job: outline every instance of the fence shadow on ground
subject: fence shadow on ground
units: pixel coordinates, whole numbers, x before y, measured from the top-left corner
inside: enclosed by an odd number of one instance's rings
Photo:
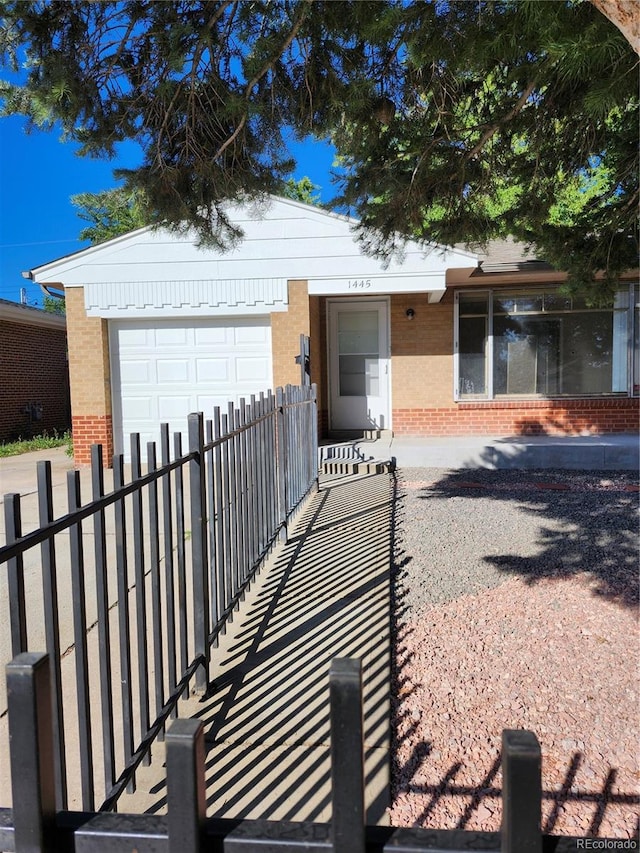
[[[206,724],[207,814],[218,817],[326,821],[331,817],[329,741],[329,664],[333,657],[359,657],[363,664],[365,772],[369,824],[383,820],[388,803],[389,731],[389,586],[391,535],[391,487],[388,474],[328,482],[307,505],[289,534],[288,541],[259,575],[213,653],[212,679],[207,697],[182,708],[180,715],[197,717]],[[152,812],[164,811],[166,804],[165,780],[152,787],[153,804],[145,810]]]
[[[515,552],[498,555],[491,553],[495,543],[487,540],[483,560],[510,576],[520,576],[530,585],[547,578],[567,579],[588,569],[595,583],[593,593],[626,610],[638,607],[637,534],[637,475],[632,472],[602,472],[464,469],[453,471],[439,471],[433,482],[411,482],[427,516],[429,502],[461,497],[517,503],[521,511],[539,520],[539,551],[532,557]],[[391,796],[415,795],[409,826],[443,825],[441,819],[432,817],[442,799],[456,799],[456,823],[449,828],[469,829],[481,806],[489,804],[499,819],[502,796],[500,755],[489,767],[480,769],[473,784],[466,784],[476,761],[464,751],[434,780],[426,768],[435,749],[440,747],[427,739],[416,739],[417,725],[403,706],[403,699],[415,686],[411,634],[412,605],[407,602],[406,570],[415,558],[403,535],[406,523],[417,524],[416,518],[407,521],[407,495],[401,470],[394,509],[392,576],[392,635],[396,656],[392,661],[392,754],[397,757],[403,743],[412,744],[408,757],[396,764],[392,774],[396,784]],[[614,805],[632,809],[636,839],[640,833],[640,818],[636,817],[640,794],[621,791],[617,782],[618,772],[614,766],[586,786],[582,780],[576,785],[576,777],[585,759],[582,750],[570,752],[565,765],[556,775],[560,784],[543,784],[542,796],[543,808],[542,832],[552,835],[567,830],[562,826],[563,812],[581,806],[589,809],[588,838],[598,837],[608,811]]]
[[[546,834],[556,834],[560,831],[558,826],[563,810],[576,804],[590,809],[591,820],[584,836],[597,839],[608,808],[615,805],[633,807],[640,805],[640,795],[633,793],[618,793],[613,790],[617,774],[615,769],[610,769],[600,784],[576,790],[575,780],[584,756],[579,751],[573,753],[567,763],[561,784],[555,789],[543,788],[542,795],[543,808],[542,831]],[[490,802],[492,811],[500,815],[503,792],[500,782],[501,761],[499,756],[475,785],[457,783],[456,779],[464,769],[465,761],[453,762],[436,784],[411,784],[411,791],[428,802],[417,810],[412,819],[412,826],[431,826],[430,817],[441,800],[445,798],[458,798],[461,806],[455,810],[461,814],[451,828],[468,829],[472,818],[480,806]],[[398,770],[412,772],[427,762],[434,746],[426,740],[415,744],[406,766]],[[640,832],[640,818],[636,824],[635,838]]]

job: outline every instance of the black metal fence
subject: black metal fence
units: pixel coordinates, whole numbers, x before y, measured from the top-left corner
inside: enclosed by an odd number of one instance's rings
[[[502,742],[502,827],[499,833],[452,830],[401,829],[365,826],[362,678],[360,661],[334,658],[330,675],[332,818],[329,824],[252,820],[206,819],[204,731],[202,721],[182,718],[173,722],[166,736],[167,815],[65,812],[57,807],[54,762],[54,714],[52,709],[49,659],[46,654],[21,654],[7,666],[12,780],[14,791],[14,810],[0,809],[0,849],[20,853],[47,851],[94,853],[134,851],[138,853],[199,853],[225,851],[236,853],[324,851],[335,853],[419,853],[462,853],[470,850],[509,853],[564,853],[585,848],[584,840],[541,835],[541,750],[534,733],[520,730],[504,730]]]
[[[285,537],[288,523],[297,506],[317,481],[317,419],[315,387],[287,387],[214,412],[211,421],[196,413],[188,418],[188,450],[184,453],[181,433],[174,434],[172,454],[168,425],[162,425],[159,460],[155,443],[148,443],[144,466],[138,434],[131,436],[130,477],[121,454],[113,458],[113,490],[106,490],[101,446],[92,447],[91,500],[83,504],[80,472],[67,472],[67,513],[55,519],[51,464],[38,463],[38,528],[24,536],[20,494],[4,495],[6,546],[0,549],[0,598],[9,609],[10,658],[37,648],[47,649],[50,670],[53,784],[56,810],[66,810],[71,791],[84,810],[114,810],[123,790],[135,791],[136,769],[149,761],[154,740],[163,738],[167,720],[176,716],[179,698],[192,688],[204,693],[209,681],[210,651],[257,569],[279,538]],[[70,759],[80,771],[68,773]]]

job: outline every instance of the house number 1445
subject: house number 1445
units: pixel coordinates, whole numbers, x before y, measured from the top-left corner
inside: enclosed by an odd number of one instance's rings
[[[357,279],[353,280],[349,280],[348,288],[353,289],[365,289],[371,287],[371,280],[367,279],[366,280],[362,279]]]

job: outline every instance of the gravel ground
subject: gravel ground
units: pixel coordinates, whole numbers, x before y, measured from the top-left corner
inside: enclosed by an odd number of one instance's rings
[[[398,473],[399,496],[395,523],[395,745],[391,818],[392,825],[498,830],[501,813],[500,741],[502,728],[527,728],[535,731],[541,743],[543,759],[543,830],[547,833],[619,838],[637,837],[638,829],[639,752],[638,679],[638,477],[629,473],[522,471],[444,471],[429,469],[404,469]]]

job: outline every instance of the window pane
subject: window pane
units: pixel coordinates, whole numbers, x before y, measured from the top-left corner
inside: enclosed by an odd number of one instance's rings
[[[380,392],[379,361],[378,357],[370,358],[363,355],[341,355],[339,359],[339,383],[341,396],[378,396]]]
[[[515,313],[516,307],[516,301],[513,296],[505,295],[494,295],[494,314]]]
[[[496,394],[527,395],[543,394],[550,395],[559,393],[559,355],[561,331],[561,323],[559,319],[543,317],[502,317],[496,319],[494,325],[494,390]]]
[[[536,294],[512,293],[502,293],[496,295],[494,299],[494,313],[518,314],[528,312],[533,312],[540,313],[543,309],[543,297],[542,293]]]
[[[340,354],[350,353],[371,354],[378,352],[378,311],[343,311],[338,316],[338,344]]]
[[[380,363],[378,358],[367,358],[365,361],[365,384],[367,396],[379,396],[380,392],[379,365]]]
[[[460,397],[487,396],[489,387],[488,370],[493,372],[493,396],[582,396],[604,394],[640,393],[640,287],[634,286],[632,304],[628,287],[617,292],[613,308],[592,309],[588,307],[584,298],[561,295],[556,290],[508,291],[493,291],[492,345],[487,347],[490,317],[481,314],[487,307],[490,294],[461,294],[459,298],[458,327],[458,392]],[[635,313],[632,329],[629,313],[632,309]],[[633,343],[633,358],[628,352]],[[633,382],[629,375],[630,367],[633,371]]]
[[[628,388],[627,375],[628,377],[628,334],[627,311],[613,311],[612,371],[612,385],[611,390],[614,392],[626,392]]]
[[[636,285],[634,288],[634,315],[633,320],[634,324],[633,343],[633,394],[637,396],[640,392],[640,287]]]
[[[553,291],[553,293],[544,293],[544,310],[548,312],[559,311],[567,311],[572,309],[572,301],[571,297],[562,295]]]
[[[341,355],[339,358],[339,374],[340,396],[365,396],[366,392],[366,388],[365,357],[358,355]]]
[[[494,323],[494,386],[496,394],[584,395],[622,391],[626,388],[626,332],[621,323],[616,325],[614,334],[614,314],[610,311],[594,311],[575,314],[498,317]]]
[[[543,304],[543,298],[541,294],[533,296],[519,295],[516,299],[517,313],[534,312],[538,313],[542,312]]]
[[[563,370],[563,394],[583,394],[606,393],[612,391],[613,334],[613,313],[609,311],[577,314],[566,318],[565,335],[563,350],[564,361]]]
[[[483,315],[487,313],[487,302],[488,304],[487,294],[474,294],[467,293],[459,295],[459,311],[460,315]]]
[[[469,395],[481,395],[486,394],[486,319],[482,316],[472,318],[461,318],[459,324],[459,392],[460,396]]]

